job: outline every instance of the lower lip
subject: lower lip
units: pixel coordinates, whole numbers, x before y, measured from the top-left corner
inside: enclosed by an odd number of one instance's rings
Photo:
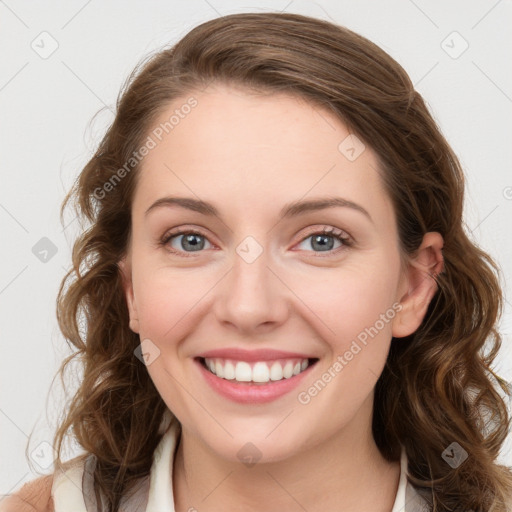
[[[193,360],[199,367],[201,373],[208,384],[221,395],[238,403],[252,404],[267,403],[277,399],[282,396],[288,393],[299,385],[302,381],[310,372],[315,365],[317,360],[300,373],[289,378],[278,381],[270,381],[264,384],[240,383],[234,380],[228,380],[218,377],[205,368],[199,359]]]

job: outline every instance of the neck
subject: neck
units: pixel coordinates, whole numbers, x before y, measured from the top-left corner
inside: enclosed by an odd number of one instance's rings
[[[374,441],[371,430],[371,408],[369,416],[364,405],[351,423],[323,442],[298,451],[288,458],[277,462],[259,463],[249,467],[226,459],[205,447],[194,435],[183,427],[173,466],[173,486],[176,512],[195,510],[203,512],[223,512],[227,510],[261,511],[304,510],[312,512],[318,510],[336,510],[340,512],[358,512],[362,510],[371,510],[375,512],[391,512],[398,487],[400,471],[400,462],[389,463],[381,455]]]

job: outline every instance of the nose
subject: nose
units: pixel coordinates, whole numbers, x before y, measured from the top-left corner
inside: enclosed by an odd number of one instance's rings
[[[217,320],[225,326],[237,331],[239,335],[252,335],[269,331],[274,329],[285,322],[289,314],[291,293],[277,274],[270,267],[272,266],[267,252],[265,250],[253,261],[245,257],[244,252],[234,253],[232,268],[217,287],[213,308]]]

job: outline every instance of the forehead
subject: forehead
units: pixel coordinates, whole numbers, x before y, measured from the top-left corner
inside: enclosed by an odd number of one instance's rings
[[[264,206],[277,212],[283,204],[307,196],[339,195],[353,201],[366,204],[377,216],[390,215],[390,203],[379,177],[377,158],[372,150],[350,134],[347,128],[334,114],[299,97],[285,94],[254,94],[239,88],[217,85],[203,92],[192,92],[171,102],[156,120],[151,133],[160,135],[161,140],[152,135],[157,145],[143,159],[133,207],[138,211],[165,194],[195,196],[218,204],[220,208],[260,208]],[[195,98],[195,107],[182,107],[191,103],[189,98]]]

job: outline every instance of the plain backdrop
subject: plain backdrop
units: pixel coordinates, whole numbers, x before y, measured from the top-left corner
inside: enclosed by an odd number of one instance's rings
[[[142,2],[121,0],[102,2],[96,0],[31,2],[0,0],[0,142],[1,160],[0,213],[1,233],[0,316],[2,356],[0,362],[0,494],[6,494],[40,474],[52,472],[52,436],[64,396],[58,378],[49,392],[52,378],[69,350],[56,324],[55,301],[62,277],[69,266],[71,249],[79,227],[71,216],[61,225],[58,212],[63,198],[114,116],[116,99],[122,83],[141,58],[160,47],[174,43],[200,22],[230,13],[257,11],[285,11],[315,16],[341,24],[371,39],[403,65],[463,164],[467,177],[465,218],[468,230],[480,246],[492,255],[500,265],[507,302],[501,324],[503,347],[494,369],[503,377],[512,382],[512,296],[511,292],[512,248],[511,236],[512,204],[512,86],[511,1],[354,0],[292,1],[240,1],[206,0]],[[501,462],[512,465],[511,435],[501,454]],[[35,471],[28,465],[25,450],[34,462]],[[28,447],[28,435],[34,431]]]

